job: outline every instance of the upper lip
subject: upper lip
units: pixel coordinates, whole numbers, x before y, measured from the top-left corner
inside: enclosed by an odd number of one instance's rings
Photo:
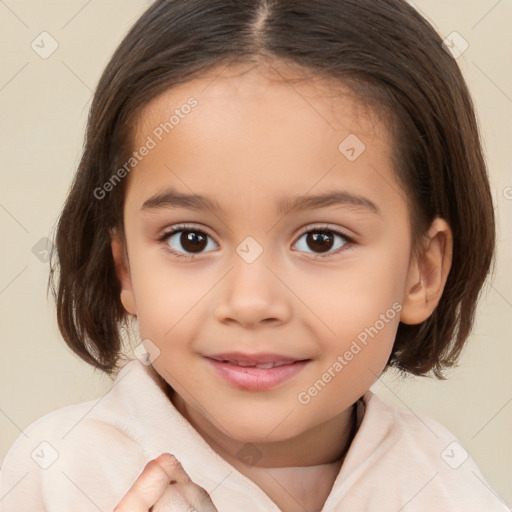
[[[297,357],[271,353],[261,353],[249,354],[238,352],[231,352],[227,353],[219,353],[206,356],[211,359],[215,359],[221,361],[231,361],[240,363],[257,365],[261,364],[278,363],[291,363],[306,360]]]

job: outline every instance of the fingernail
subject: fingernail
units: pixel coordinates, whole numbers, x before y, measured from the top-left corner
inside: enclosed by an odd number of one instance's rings
[[[181,464],[180,462],[176,457],[176,456],[168,452],[163,452],[158,458],[158,459],[162,458],[166,456],[170,456],[173,460],[170,462],[174,465],[178,467],[182,465]]]

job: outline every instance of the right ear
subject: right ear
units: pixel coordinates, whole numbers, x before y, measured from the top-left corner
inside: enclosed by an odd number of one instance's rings
[[[121,286],[121,290],[120,299],[123,306],[128,313],[133,316],[137,317],[136,310],[135,297],[132,286],[128,258],[126,248],[124,241],[116,228],[112,228],[110,231],[111,243],[112,252],[115,266],[116,274]]]

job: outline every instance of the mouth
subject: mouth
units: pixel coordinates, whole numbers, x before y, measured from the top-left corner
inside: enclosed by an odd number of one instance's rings
[[[258,391],[267,390],[285,382],[300,373],[312,359],[295,359],[272,354],[256,355],[251,356],[243,354],[237,355],[223,355],[207,356],[206,358],[216,375],[221,377],[224,381],[231,385],[240,389],[251,391]]]
[[[267,369],[293,364],[301,361],[292,360],[286,361],[265,363],[259,364],[250,363],[234,360],[225,360],[221,359],[211,358],[212,360],[224,363],[228,363],[234,365],[245,368],[250,368]]]
[[[229,352],[227,353],[218,353],[205,356],[218,361],[233,363],[243,367],[252,366],[258,366],[271,364],[277,366],[295,363],[293,362],[305,360],[307,359],[293,356],[267,352],[263,352],[251,354],[240,352]]]

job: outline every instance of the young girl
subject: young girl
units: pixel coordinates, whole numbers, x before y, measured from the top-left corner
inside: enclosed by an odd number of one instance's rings
[[[145,12],[120,45],[100,80],[91,109],[83,156],[59,223],[52,270],[59,326],[66,343],[86,362],[116,378],[111,390],[100,399],[59,409],[35,421],[13,444],[1,468],[1,512],[142,512],[151,511],[289,512],[508,511],[457,439],[436,421],[392,408],[369,389],[389,367],[421,377],[432,371],[436,378],[455,363],[471,331],[478,296],[493,261],[495,237],[493,206],[472,103],[458,66],[432,27],[404,0],[158,0]],[[124,355],[123,341],[133,319],[141,339],[131,359]]]

